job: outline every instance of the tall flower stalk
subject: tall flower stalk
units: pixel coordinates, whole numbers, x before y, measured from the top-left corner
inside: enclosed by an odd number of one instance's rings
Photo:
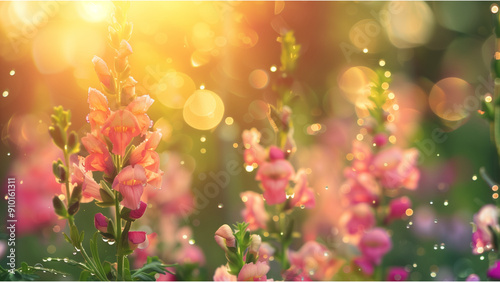
[[[64,194],[53,197],[54,208],[57,214],[68,221],[70,233],[65,237],[83,257],[85,263],[77,263],[83,270],[80,279],[86,279],[90,274],[100,280],[149,280],[158,273],[166,274],[165,265],[156,258],[148,258],[144,267],[138,270],[131,270],[127,257],[136,249],[147,246],[147,236],[145,231],[132,231],[133,222],[141,217],[146,211],[147,204],[140,200],[145,189],[153,189],[160,186],[163,172],[159,168],[159,155],[155,150],[161,139],[161,132],[148,130],[153,123],[146,112],[154,101],[148,95],[137,96],[135,92],[136,81],[130,75],[132,70],[127,59],[133,52],[129,42],[132,32],[132,24],[126,20],[130,2],[116,2],[112,23],[109,28],[109,42],[114,51],[115,55],[111,69],[102,58],[95,56],[92,61],[103,91],[89,87],[88,98],[90,111],[87,118],[92,130],[80,140],[88,153],[86,157],[79,156],[76,163],[70,162],[70,156],[81,151],[77,136],[74,131],[68,132],[70,124],[70,113],[57,106],[52,117],[52,126],[48,129],[56,145],[64,152],[64,162],[60,160],[53,163],[53,170],[58,182],[64,186]],[[84,231],[78,231],[75,218],[81,203],[95,201],[96,205],[103,208],[111,207],[114,212],[114,219],[108,218],[101,213],[95,214],[94,223],[97,230],[90,241],[91,257],[83,247]],[[97,246],[98,236],[102,236],[104,241],[116,246],[116,267],[109,262],[101,263]],[[103,177],[98,182],[92,172],[98,172]]]

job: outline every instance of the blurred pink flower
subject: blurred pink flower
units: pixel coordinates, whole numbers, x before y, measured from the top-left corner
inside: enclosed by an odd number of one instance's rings
[[[142,231],[130,231],[129,230],[127,238],[128,236],[129,247],[131,250],[135,250],[139,245],[145,242],[146,242],[147,236],[146,237],[146,232]]]
[[[234,275],[229,274],[228,269],[225,265],[218,267],[215,271],[213,278],[214,281],[237,281],[237,277]]]
[[[372,262],[368,259],[365,257],[357,257],[359,258],[355,258],[353,261],[360,269],[360,271],[364,274],[368,276],[371,276],[374,272],[374,266]]]
[[[404,267],[391,267],[390,269],[389,267],[388,273],[386,279],[386,281],[404,281],[408,280],[409,273],[408,272]]]
[[[268,205],[280,204],[286,201],[286,189],[288,185],[290,180],[294,175],[294,170],[291,164],[286,160],[282,159],[278,159],[270,162],[264,162],[257,171],[256,180],[260,180],[264,191],[263,195]]]
[[[148,180],[148,185],[150,185],[154,188],[158,188],[161,186],[163,171],[159,170],[160,163],[160,159],[159,154],[155,151],[161,139],[161,134],[158,130],[153,132],[147,132],[145,140],[140,144],[131,152],[130,159],[130,165],[140,165],[144,167],[146,171],[146,175]]]
[[[365,233],[361,239],[359,244],[359,248],[363,256],[375,265],[379,265],[382,261],[383,256],[389,252],[392,247],[392,243],[390,238],[386,230],[382,228],[376,227]]]
[[[132,48],[128,42],[126,41],[128,40],[123,39],[120,43],[117,56],[120,58],[128,56],[132,54],[133,52]]]
[[[385,188],[393,189],[403,187],[413,190],[417,188],[420,175],[420,171],[415,167],[418,159],[418,149],[413,148],[403,151],[401,148],[393,146],[378,153],[373,159],[374,172],[380,179],[381,184]]]
[[[110,115],[107,120],[103,125],[102,131],[104,135],[108,137],[113,145],[112,153],[117,155],[124,156],[127,147],[134,137],[139,135],[141,132],[137,118],[130,111],[126,110],[118,110]]]
[[[133,77],[129,76],[126,80],[124,84],[122,86],[122,91],[124,99],[124,100],[128,101],[135,97],[135,86],[137,83],[137,82]]]
[[[90,112],[87,117],[87,121],[90,123],[93,135],[100,133],[101,126],[105,123],[110,114],[110,110],[108,104],[107,98],[98,90],[93,88],[89,88],[88,93],[88,100]]]
[[[340,218],[339,224],[346,234],[350,242],[357,243],[366,231],[367,231],[374,227],[376,222],[375,218],[375,214],[373,209],[370,204],[364,203],[360,203],[350,207]]]
[[[176,277],[174,274],[170,274],[173,273],[175,273],[175,268],[173,267],[167,267],[166,270],[170,271],[171,273],[166,272],[165,274],[160,274],[156,280],[157,281],[177,281]],[[139,266],[138,268],[140,268]]]
[[[500,261],[498,260],[491,266],[490,266],[487,272],[487,276],[492,279],[496,280],[500,280]]]
[[[294,180],[295,184],[294,191],[294,195],[290,202],[291,206],[299,207],[303,206],[306,208],[314,208],[316,202],[314,190],[308,186],[306,170],[300,169],[296,175]]]
[[[402,219],[406,216],[406,212],[412,205],[411,200],[407,197],[405,196],[394,199],[392,199],[389,204],[389,212],[385,220],[388,223],[394,220]]]
[[[189,244],[184,244],[176,255],[176,257],[175,261],[180,264],[198,264],[198,266],[203,266],[205,263],[205,257],[203,251],[198,246]]]
[[[135,210],[139,208],[141,203],[140,199],[147,182],[145,170],[141,165],[137,165],[133,166],[129,165],[121,170],[114,180],[112,186],[116,190],[120,192],[123,196],[122,205],[132,210]]]
[[[238,275],[238,281],[267,281],[267,273],[268,273],[270,269],[269,265],[263,262],[258,262],[254,263],[250,263],[243,265]]]
[[[148,110],[154,101],[149,95],[144,95],[134,99],[125,109],[130,112],[136,117],[141,135],[144,135],[148,129],[152,126],[152,122],[147,113]]]
[[[464,280],[467,281],[481,281],[480,277],[476,274],[471,274]]]
[[[346,173],[345,173],[348,179],[341,185],[341,191],[349,202],[352,204],[363,203],[367,203],[371,205],[377,205],[379,200],[379,196],[381,192],[380,187],[375,178],[371,173],[365,172],[349,174],[352,170],[348,168]]]
[[[107,233],[108,221],[108,219],[101,213],[97,213],[94,217],[94,225],[96,229],[103,233]]]
[[[265,210],[264,201],[261,194],[251,191],[247,191],[240,194],[240,196],[243,201],[245,205],[245,209],[242,212],[242,216],[245,222],[249,223],[248,229],[252,231],[260,229],[266,229],[266,225],[269,218],[269,216]]]
[[[492,249],[493,240],[491,232],[489,229],[489,226],[496,230],[500,229],[498,222],[499,213],[498,209],[495,205],[489,204],[482,207],[476,215],[475,213],[473,221],[476,226],[476,231],[473,233],[472,238],[473,254],[480,254],[484,252]]]
[[[132,255],[134,258],[134,267],[136,268],[140,268],[147,262],[147,258],[150,256],[154,256],[159,255],[156,253],[158,242],[158,237],[157,233],[152,232],[154,233],[148,234],[147,233],[147,238],[148,244],[146,248],[142,248],[136,249]]]
[[[104,60],[95,55],[91,62],[94,64],[95,73],[96,71],[99,80],[105,87],[107,89],[111,91],[114,91],[114,81],[110,71],[107,65]]]
[[[334,258],[330,251],[323,245],[315,241],[307,241],[297,252],[288,250],[288,255],[291,266],[285,273],[284,276],[287,280],[295,280],[298,276],[302,278],[316,280],[330,280],[342,265],[341,261]]]
[[[268,243],[265,242],[261,244],[258,253],[258,261],[265,262],[269,262],[269,258],[274,255],[275,249]]]
[[[226,251],[228,247],[235,247],[236,245],[236,238],[234,237],[232,229],[227,224],[223,224],[215,233],[215,240],[220,247]]]
[[[245,148],[244,155],[244,160],[247,165],[253,165],[255,162],[258,166],[265,161],[266,157],[266,150],[259,144],[261,136],[261,134],[255,127],[250,130],[244,130],[242,134],[243,143]]]
[[[114,169],[113,161],[105,143],[94,136],[94,135],[87,133],[87,135],[81,139],[83,145],[90,154],[85,158],[85,169],[88,171],[101,171],[110,176],[113,173]]]

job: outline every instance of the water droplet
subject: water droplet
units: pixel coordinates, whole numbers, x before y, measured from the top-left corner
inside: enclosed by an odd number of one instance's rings
[[[436,220],[435,218],[434,223],[437,224],[438,222],[437,218]]]
[[[66,264],[67,262],[68,264],[69,260],[68,258],[64,258],[63,260]]]
[[[305,205],[300,205],[300,209],[305,209]]]
[[[449,204],[448,200],[445,200],[443,204],[444,206],[448,206]]]
[[[417,263],[414,263],[413,266],[415,269],[417,267]]]
[[[66,278],[66,275],[63,274],[62,277],[65,278]]]
[[[328,186],[327,187],[326,185],[325,190],[328,190]]]
[[[433,201],[430,201],[430,205],[433,205]]]
[[[436,272],[431,272],[430,275],[433,279],[434,278],[436,277]]]
[[[59,262],[62,260],[59,258],[54,259]]]
[[[436,244],[434,244],[434,248],[433,246],[434,250],[437,250],[438,249],[438,245]]]
[[[201,142],[205,142],[206,141],[206,137],[204,136],[203,135],[200,139]]]
[[[107,242],[110,240],[107,238],[103,237],[102,240],[103,242]]]
[[[218,206],[219,209],[223,208],[225,206],[221,203],[219,203]]]
[[[46,259],[46,261],[50,261],[49,262],[53,259],[49,257],[49,258]]]
[[[43,258],[45,259],[42,259],[43,262],[47,262],[47,259]]]
[[[76,251],[72,253],[74,256],[78,253]]]
[[[480,260],[484,260],[484,258],[486,257],[482,256],[481,255]]]
[[[443,243],[440,244],[440,249],[443,250],[445,249],[445,244]]]
[[[324,252],[324,256],[327,257],[329,256],[329,253],[328,252]]]
[[[40,263],[37,263],[33,266],[41,268],[44,266]]]
[[[108,242],[108,246],[109,244],[110,246],[115,244],[115,240],[109,240]]]
[[[191,245],[194,245],[195,244],[195,240],[193,239],[191,239],[187,242]]]
[[[75,247],[75,251],[78,252],[82,251],[81,250]]]
[[[473,181],[476,181],[477,179],[477,175],[473,175],[472,178]]]
[[[8,90],[4,90],[2,94],[3,97],[8,97],[9,95],[9,91]]]

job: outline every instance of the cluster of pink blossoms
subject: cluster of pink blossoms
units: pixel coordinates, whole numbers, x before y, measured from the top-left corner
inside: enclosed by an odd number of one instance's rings
[[[101,202],[106,202],[106,191],[94,180],[92,172],[97,171],[105,173],[103,179],[111,184],[112,189],[118,191],[122,198],[120,204],[130,210],[129,218],[133,220],[140,218],[144,213],[147,206],[141,199],[145,188],[155,188],[160,187],[163,173],[159,168],[159,156],[156,149],[161,139],[161,132],[148,130],[153,124],[147,113],[154,100],[147,95],[136,97],[135,90],[136,81],[130,76],[121,83],[117,83],[106,63],[100,58],[96,56],[93,61],[97,75],[103,87],[109,94],[120,96],[115,106],[116,110],[111,110],[108,100],[102,92],[93,88],[89,88],[88,95],[88,101],[90,110],[87,119],[91,126],[91,131],[81,140],[89,155],[84,158],[79,156],[78,164],[74,164],[74,171],[72,179],[73,184],[82,186],[82,202],[89,202],[95,199]],[[122,40],[115,61],[115,65],[127,65],[127,57],[133,52],[127,40]],[[141,231],[128,231],[128,239],[132,250],[146,240],[146,233]],[[96,214],[95,219],[95,227],[105,235],[111,233],[107,230],[108,220],[101,214]],[[142,142],[136,146],[132,145],[135,137],[143,138]],[[126,106],[122,106],[122,101],[129,101]]]

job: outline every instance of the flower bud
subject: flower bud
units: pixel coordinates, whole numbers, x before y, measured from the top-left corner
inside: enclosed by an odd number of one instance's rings
[[[141,218],[144,214],[147,207],[147,204],[141,201],[138,209],[134,210],[131,210],[125,207],[123,209],[121,215],[121,217],[127,220],[135,220]]]
[[[97,74],[99,81],[104,85],[106,89],[112,93],[114,93],[114,81],[109,69],[106,63],[100,58],[96,56],[92,59],[94,66],[95,71]]]
[[[262,241],[261,237],[259,235],[253,234],[251,236],[251,243],[249,248],[249,252],[252,254],[256,255],[258,252],[260,248]]]
[[[235,247],[236,245],[236,239],[231,228],[227,224],[223,224],[215,233],[214,237],[217,243],[220,247],[226,251],[227,251],[228,247]]]
[[[135,250],[138,246],[146,241],[146,232],[142,231],[129,231],[128,233],[128,237],[129,247],[131,250]]]
[[[373,142],[377,147],[381,147],[387,144],[388,140],[388,138],[386,134],[384,133],[380,133],[376,135],[375,135],[373,139]]]
[[[94,224],[96,228],[97,229],[101,232],[103,233],[107,233],[108,221],[108,219],[101,213],[96,213],[94,219]]]
[[[284,153],[282,150],[275,146],[271,146],[269,152],[269,159],[272,161],[282,159],[286,158],[285,157]]]

